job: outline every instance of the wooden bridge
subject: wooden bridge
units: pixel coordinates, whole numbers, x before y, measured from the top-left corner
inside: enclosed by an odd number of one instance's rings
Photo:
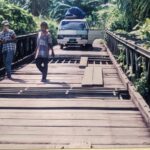
[[[4,150],[7,149],[29,149],[68,148],[140,148],[150,148],[150,133],[149,129],[150,125],[150,111],[149,107],[127,78],[111,53],[118,47],[115,47],[119,40],[110,33],[108,31],[107,38],[109,49],[102,48],[98,41],[95,41],[93,49],[85,50],[81,50],[77,48],[73,48],[62,50],[57,45],[55,48],[56,58],[49,58],[49,64],[48,83],[40,83],[41,76],[34,63],[33,58],[35,44],[36,34],[33,34],[18,38],[17,52],[13,66],[14,67],[13,80],[0,80],[0,149]],[[134,71],[138,70],[135,61],[128,61],[128,66],[132,66]],[[140,55],[145,56],[136,51],[138,56]],[[1,70],[1,76],[4,72],[3,68]],[[132,48],[130,47],[132,54],[134,52]],[[129,45],[125,48],[130,52],[128,48]]]

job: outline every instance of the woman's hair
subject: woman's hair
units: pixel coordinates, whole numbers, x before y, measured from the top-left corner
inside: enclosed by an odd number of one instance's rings
[[[40,23],[42,24],[39,26],[44,27],[47,29],[48,29],[48,23],[44,21]]]

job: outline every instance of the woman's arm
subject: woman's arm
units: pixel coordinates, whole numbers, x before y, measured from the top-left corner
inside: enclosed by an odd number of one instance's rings
[[[38,47],[37,49],[36,47],[35,54],[35,59],[37,59],[39,51]]]
[[[55,55],[52,42],[52,38],[51,33],[48,33],[48,43],[49,51],[51,48],[52,52],[52,56],[54,57]]]
[[[54,48],[53,50],[53,45],[51,44],[49,44],[49,50],[50,48],[52,52],[52,56],[55,57]]]

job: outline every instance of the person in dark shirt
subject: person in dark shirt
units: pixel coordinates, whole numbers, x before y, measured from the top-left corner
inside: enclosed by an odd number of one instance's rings
[[[49,31],[48,30],[48,24],[46,22],[42,22],[41,25],[41,30],[38,34],[37,41],[36,58],[35,56],[36,60],[36,65],[38,69],[39,69],[42,74],[42,78],[41,82],[47,82],[48,64],[49,54],[49,52],[50,48],[52,50],[52,54],[54,58],[54,52],[52,42],[52,37]]]

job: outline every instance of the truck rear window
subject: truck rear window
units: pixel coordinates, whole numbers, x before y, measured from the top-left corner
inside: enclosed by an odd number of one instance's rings
[[[75,21],[63,21],[61,24],[60,28],[62,29],[60,30],[86,30],[86,23],[85,22]]]

